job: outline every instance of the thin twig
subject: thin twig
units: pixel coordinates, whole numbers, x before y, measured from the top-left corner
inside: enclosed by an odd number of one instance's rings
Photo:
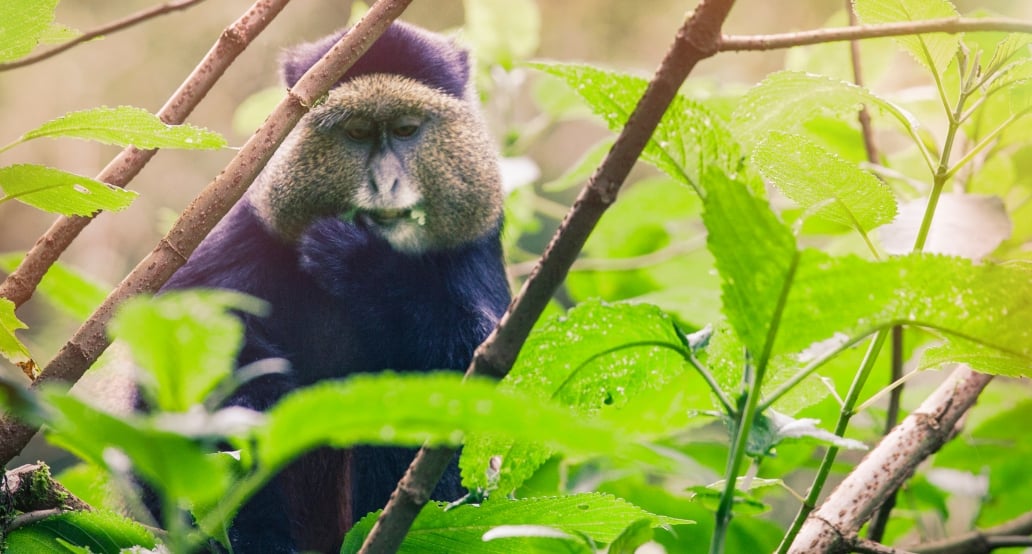
[[[372,44],[412,0],[380,0],[367,13],[329,52],[305,73],[258,130],[243,146],[220,174],[193,200],[150,254],[140,262],[61,349],[31,387],[54,382],[74,383],[109,345],[104,329],[115,309],[127,299],[138,294],[156,291],[185,261],[203,239],[240,197],[258,174],[286,136],[301,118]],[[8,461],[21,450],[37,429],[32,426],[5,418],[0,423],[0,460]]]
[[[157,115],[167,124],[181,124],[241,53],[267,26],[286,5],[289,0],[258,0],[242,16],[224,30],[207,54],[166,102]],[[71,216],[58,218],[27,253],[20,265],[0,284],[0,297],[8,298],[19,307],[31,297],[42,278],[59,257],[91,221],[92,217]],[[155,154],[157,150],[140,150],[131,146],[124,149],[97,175],[96,180],[124,188],[136,176]]]
[[[1032,546],[1032,539],[1027,535],[1032,534],[1032,512],[1027,512],[1017,517],[999,525],[980,530],[976,530],[960,535],[937,541],[909,547],[912,552],[923,554],[987,554],[995,548],[1002,547],[1001,542],[1016,539],[1024,541],[1020,544],[1011,544],[1011,546]]]
[[[997,31],[1023,33],[1032,33],[1032,22],[1006,18],[992,18],[976,19],[955,17],[909,22],[904,22],[822,29],[780,34],[746,36],[724,35],[720,45],[720,51],[756,51],[771,50],[823,43],[929,33],[947,33],[951,34],[980,31]]]
[[[503,377],[509,370],[534,324],[575,261],[588,236],[606,209],[615,201],[617,193],[683,81],[698,61],[710,57],[719,51],[720,29],[735,0],[702,0],[693,14],[679,30],[674,42],[638,104],[607,156],[583,189],[546,249],[539,262],[494,331],[476,351],[466,374]],[[450,448],[423,448],[419,452],[362,546],[360,554],[389,553],[397,550],[416,516],[428,500],[430,493],[457,451]]]
[[[136,13],[85,33],[69,41],[45,51],[30,55],[16,61],[0,64],[0,72],[30,65],[54,56],[85,42],[125,29],[152,18],[176,11],[184,10],[205,0],[179,0],[150,8]]]

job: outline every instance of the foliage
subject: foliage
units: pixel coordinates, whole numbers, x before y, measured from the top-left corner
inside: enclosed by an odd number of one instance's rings
[[[19,395],[5,378],[5,409],[48,424],[47,439],[83,460],[69,481],[98,475],[130,505],[140,502],[131,474],[145,481],[163,502],[162,541],[175,552],[226,539],[225,527],[239,508],[284,465],[314,447],[364,444],[465,445],[460,463],[470,495],[455,505],[427,504],[402,545],[402,552],[631,552],[650,540],[671,552],[771,551],[786,534],[767,513],[791,500],[788,485],[845,469],[834,464],[837,451],[876,443],[877,426],[849,419],[859,411],[880,423],[885,413],[865,400],[882,395],[874,380],[889,381],[890,354],[881,350],[895,326],[906,329],[902,351],[916,371],[959,363],[1008,378],[1032,376],[1032,270],[1026,262],[1032,238],[1028,116],[1032,111],[1032,55],[1027,34],[941,34],[901,36],[897,47],[921,68],[944,115],[929,116],[923,103],[819,74],[827,44],[793,50],[791,71],[774,72],[743,94],[718,89],[718,98],[683,92],[676,97],[640,158],[655,169],[624,192],[593,234],[550,314],[539,321],[508,376],[498,384],[445,372],[415,375],[386,372],[325,383],[292,394],[265,414],[219,403],[247,378],[281,370],[273,361],[233,371],[242,328],[233,313],[264,314],[261,301],[221,291],[194,291],[133,300],[122,307],[109,331],[133,353],[142,392],[159,410],[117,417],[57,388]],[[507,156],[524,156],[541,128],[594,114],[609,130],[625,125],[648,81],[583,64],[527,62],[539,44],[540,20],[535,3],[468,0],[465,40],[476,50],[485,106],[521,93],[506,76],[534,72],[532,97],[545,121],[505,119],[499,139]],[[915,476],[903,492],[916,514],[893,512],[885,542],[905,540],[917,517],[948,521],[954,500],[979,501],[978,525],[994,525],[1028,512],[1031,475],[1022,465],[1029,437],[1006,423],[1029,417],[1030,404],[1014,398],[1026,386],[1007,380],[974,423]],[[222,147],[225,143],[205,130],[165,124],[135,108],[98,109],[65,115],[21,137],[65,136],[144,148]],[[19,165],[0,168],[2,196],[56,213],[85,215],[126,206],[133,194],[50,167]],[[509,255],[513,263],[536,257],[535,237],[561,213],[568,190],[588,178],[611,144],[603,140],[560,177],[511,190],[506,208]],[[61,537],[55,552],[114,551],[133,543],[152,549],[154,537],[112,515],[66,514],[18,529],[6,539],[12,549]],[[958,12],[948,0],[855,0],[856,13],[867,24],[952,17]],[[57,265],[38,292],[75,318],[85,319],[104,289]],[[26,55],[53,25],[53,7],[31,1],[16,12],[33,20],[17,29],[0,28],[0,61]],[[35,365],[12,303],[0,298],[0,354],[32,375]],[[870,164],[855,114],[865,105],[890,147]],[[375,521],[370,513],[349,532],[342,551],[356,552]],[[258,118],[257,100],[242,120]],[[21,256],[0,259],[5,271]],[[975,221],[978,233],[957,226]]]

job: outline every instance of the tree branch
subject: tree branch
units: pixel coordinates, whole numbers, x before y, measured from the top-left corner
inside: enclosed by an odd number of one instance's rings
[[[973,404],[992,376],[975,372],[965,366],[958,369],[931,394],[921,405],[879,443],[842,482],[819,509],[809,516],[793,543],[789,552],[793,554],[805,554],[843,552],[847,550],[861,525],[868,520],[884,499],[910,476],[918,464],[941,447],[950,436],[957,423]]]
[[[5,63],[0,63],[0,72],[30,65],[49,58],[68,50],[78,45],[96,38],[122,30],[152,18],[172,12],[186,9],[205,0],[178,0],[150,8],[136,13],[85,33],[69,41],[48,50],[27,56],[16,61]]]
[[[684,80],[698,61],[710,57],[720,50],[720,29],[735,0],[702,0],[695,11],[679,30],[673,43],[648,87],[608,154],[582,191],[546,249],[539,262],[492,334],[477,349],[465,375],[483,375],[501,378],[508,372],[533,326],[557,288],[562,283],[589,235],[606,209],[614,202],[620,188]],[[372,529],[360,551],[364,554],[395,552],[455,453],[453,448],[423,448],[419,452]]]
[[[909,547],[912,552],[920,554],[987,554],[995,548],[1000,548],[1006,546],[1032,546],[1032,539],[1028,535],[1032,534],[1032,512],[1028,512],[1008,522],[992,527],[967,533],[942,540]]]
[[[39,512],[49,510],[92,510],[90,506],[70,493],[65,487],[53,479],[49,467],[41,462],[20,466],[7,472],[3,476],[3,484],[0,494],[6,497],[5,505],[8,501],[14,510],[21,512]]]
[[[947,33],[951,34],[978,31],[998,31],[1024,33],[1032,33],[1032,22],[1005,18],[992,18],[976,19],[956,17],[909,22],[904,22],[822,29],[781,34],[746,36],[725,35],[720,44],[720,51],[742,51],[773,50],[822,43],[929,33]]]
[[[258,0],[240,18],[226,28],[206,55],[168,100],[157,114],[166,124],[179,124],[183,122],[246,47],[257,37],[286,5],[289,0]],[[29,299],[47,271],[93,218],[72,216],[60,218],[39,238],[20,264],[0,285],[0,297],[8,298],[18,307]],[[97,180],[123,188],[135,177],[157,152],[156,150],[140,150],[130,146],[122,150],[97,176]]]
[[[266,121],[243,146],[220,174],[193,200],[150,254],[138,264],[64,346],[31,386],[35,387],[52,382],[74,383],[97,358],[109,344],[104,332],[105,327],[116,308],[127,299],[138,294],[154,292],[183,264],[199,243],[240,197],[297,122],[340,79],[344,73],[372,44],[412,0],[379,0],[366,15],[311,68],[287,94]],[[37,429],[5,417],[0,423],[0,460],[8,461],[22,449]]]

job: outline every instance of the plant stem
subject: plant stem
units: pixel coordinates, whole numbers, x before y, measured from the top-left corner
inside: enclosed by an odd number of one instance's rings
[[[854,413],[853,409],[858,401],[860,393],[875,364],[878,356],[890,332],[884,329],[876,334],[869,347],[862,364],[851,385],[843,404],[835,431],[836,436],[843,436],[850,420]],[[827,451],[818,469],[817,474],[804,502],[792,523],[791,527],[779,546],[777,554],[785,554],[808,516],[816,507],[817,501],[822,491],[838,451],[838,447],[830,446]]]

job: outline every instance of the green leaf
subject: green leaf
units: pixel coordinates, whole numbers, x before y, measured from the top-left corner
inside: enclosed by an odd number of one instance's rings
[[[115,496],[109,475],[101,468],[92,464],[79,462],[61,471],[55,478],[61,484],[73,495],[95,509],[119,509],[121,506]]]
[[[461,506],[445,512],[439,504],[428,504],[418,515],[400,548],[399,553],[443,553],[458,552],[482,554],[508,554],[512,552],[524,552],[518,539],[483,541],[482,536],[493,528],[503,525],[530,525],[551,527],[572,534],[584,534],[597,543],[609,543],[616,540],[632,521],[647,520],[650,526],[687,524],[692,521],[652,514],[625,501],[607,494],[594,493],[555,497],[543,497],[519,500],[492,499],[479,506]],[[375,517],[371,515],[360,521],[346,536],[341,553],[356,552],[375,521]]]
[[[745,95],[733,115],[730,128],[736,139],[744,146],[752,147],[761,141],[772,131],[799,134],[806,123],[820,116],[830,116],[853,122],[860,107],[864,105],[886,112],[899,122],[911,137],[919,137],[920,125],[914,116],[888,101],[879,97],[868,90],[847,82],[800,72],[782,71],[770,75]]]
[[[25,374],[33,378],[39,374],[40,369],[32,358],[28,350],[15,335],[15,330],[28,328],[25,324],[19,320],[15,314],[15,306],[13,302],[5,298],[0,298],[0,355],[7,359],[22,369]]]
[[[55,22],[49,27],[40,38],[40,42],[44,44],[58,44],[70,41],[82,35],[82,32],[66,25]]]
[[[37,293],[63,312],[80,320],[86,320],[106,297],[110,289],[85,276],[76,270],[60,262],[55,262],[49,268],[37,288]],[[11,273],[18,267],[24,257],[21,253],[0,254],[0,270]]]
[[[854,7],[859,18],[864,24],[872,24],[917,21],[930,19],[951,18],[960,16],[955,7],[947,0],[854,0]],[[961,35],[955,34],[936,33],[932,34],[906,35],[894,39],[920,63],[939,75],[943,73],[957,52]]]
[[[740,150],[722,120],[703,105],[682,95],[677,95],[669,107],[644,150],[641,158],[677,180],[701,191],[706,183],[699,180],[704,168],[715,167],[730,175],[736,175],[743,170]],[[613,131],[623,127],[648,85],[646,79],[603,70],[586,65],[551,63],[533,63],[532,67],[560,78],[584,99],[594,112],[602,118]],[[762,183],[749,181],[754,190],[762,190]]]
[[[147,420],[132,416],[116,416],[97,409],[59,388],[43,390],[42,398],[51,406],[52,414],[47,420],[47,438],[51,444],[68,450],[86,462],[125,474],[130,468],[120,466],[122,459],[132,464],[132,469],[157,490],[187,506],[207,506],[220,498],[231,482],[231,465],[226,456],[208,454],[192,439],[180,434],[156,428]],[[124,453],[125,458],[118,456],[119,452]]]
[[[552,403],[511,391],[499,390],[493,381],[476,379],[463,382],[461,374],[446,372],[419,374],[398,374],[384,372],[376,375],[359,374],[338,382],[324,382],[291,394],[268,412],[268,424],[257,433],[257,451],[260,462],[273,469],[316,446],[346,447],[356,444],[419,446],[425,443],[457,445],[470,434],[488,433],[523,441],[537,441],[557,450],[580,454],[631,455],[658,460],[643,447],[634,445],[632,436],[601,422],[578,418],[568,410]]]
[[[144,371],[140,377],[141,388],[154,407],[166,411],[185,411],[201,403],[220,383],[231,375],[236,365],[236,355],[242,343],[243,325],[238,317],[228,312],[232,309],[260,315],[266,311],[265,304],[258,299],[228,290],[192,290],[167,293],[157,297],[137,297],[127,302],[120,308],[109,326],[111,334],[127,344],[136,362]]]
[[[798,355],[800,364],[805,363],[806,350],[823,341],[832,340],[844,345],[896,324],[905,323],[932,328],[1001,350],[1009,355],[1028,359],[1032,369],[1032,302],[1032,270],[1024,266],[975,264],[963,259],[916,253],[875,263],[852,256],[833,258],[817,250],[797,250],[791,235],[762,202],[750,196],[743,185],[714,173],[708,180],[715,185],[706,199],[704,216],[709,232],[709,244],[722,279],[724,307],[728,320],[753,356],[767,346],[773,354]]]
[[[112,512],[83,512],[73,511],[59,514],[10,532],[6,538],[6,552],[30,552],[40,554],[67,554],[71,552],[82,552],[83,547],[96,554],[104,553],[117,554],[123,550],[137,545],[146,548],[155,548],[156,538],[141,525]]]
[[[862,234],[892,221],[896,214],[896,203],[891,189],[871,173],[862,170],[855,164],[842,159],[802,136],[774,131],[758,144],[751,157],[762,175],[803,208],[820,217],[853,228]]]
[[[564,316],[541,325],[529,337],[512,369],[499,385],[499,390],[519,392],[534,398],[554,400],[581,413],[595,413],[604,407],[619,408],[643,392],[660,389],[680,374],[694,370],[686,360],[684,339],[670,318],[654,306],[621,304],[613,305],[590,301],[579,304]],[[504,493],[514,490],[555,452],[532,437],[526,443],[504,437],[475,435],[468,440],[460,461],[464,484],[469,488],[486,488],[489,484],[484,471],[492,456],[502,456],[503,462],[497,488]],[[702,388],[699,401],[705,408],[711,407],[706,391]]]
[[[30,53],[35,48],[51,27],[59,0],[6,0],[0,3],[0,19],[3,23],[0,27],[0,62],[4,62],[22,57]]]
[[[765,457],[773,454],[775,448],[781,443],[791,440],[808,440],[833,445],[841,449],[866,450],[867,446],[863,443],[855,440],[837,436],[826,430],[817,428],[818,420],[810,418],[797,419],[777,412],[772,409],[767,412],[758,414],[755,424],[750,430],[747,445],[747,454],[754,457]]]
[[[935,368],[948,364],[963,363],[980,372],[1017,377],[1028,375],[1031,371],[1028,358],[1011,354],[975,342],[967,341],[956,337],[952,337],[941,344],[923,350],[918,368],[922,370]]]
[[[466,22],[463,37],[471,43],[479,61],[489,65],[497,64],[507,69],[511,69],[514,63],[533,55],[538,48],[540,36],[540,13],[536,4],[531,0],[464,0]]]
[[[608,550],[607,554],[635,554],[638,548],[652,540],[654,534],[652,522],[648,519],[639,519],[630,525],[613,541]]]
[[[43,166],[28,164],[27,163],[0,168],[0,188],[6,196],[0,197],[0,204],[13,198],[44,211],[66,215],[90,216],[100,210],[117,211],[126,208],[138,194],[86,177]]]
[[[48,122],[22,136],[20,142],[42,137],[72,137],[121,146],[134,146],[141,149],[170,148],[185,149],[217,149],[226,147],[226,140],[218,133],[187,124],[177,125],[168,125],[146,110],[129,106],[112,108],[104,107],[72,112]]]

